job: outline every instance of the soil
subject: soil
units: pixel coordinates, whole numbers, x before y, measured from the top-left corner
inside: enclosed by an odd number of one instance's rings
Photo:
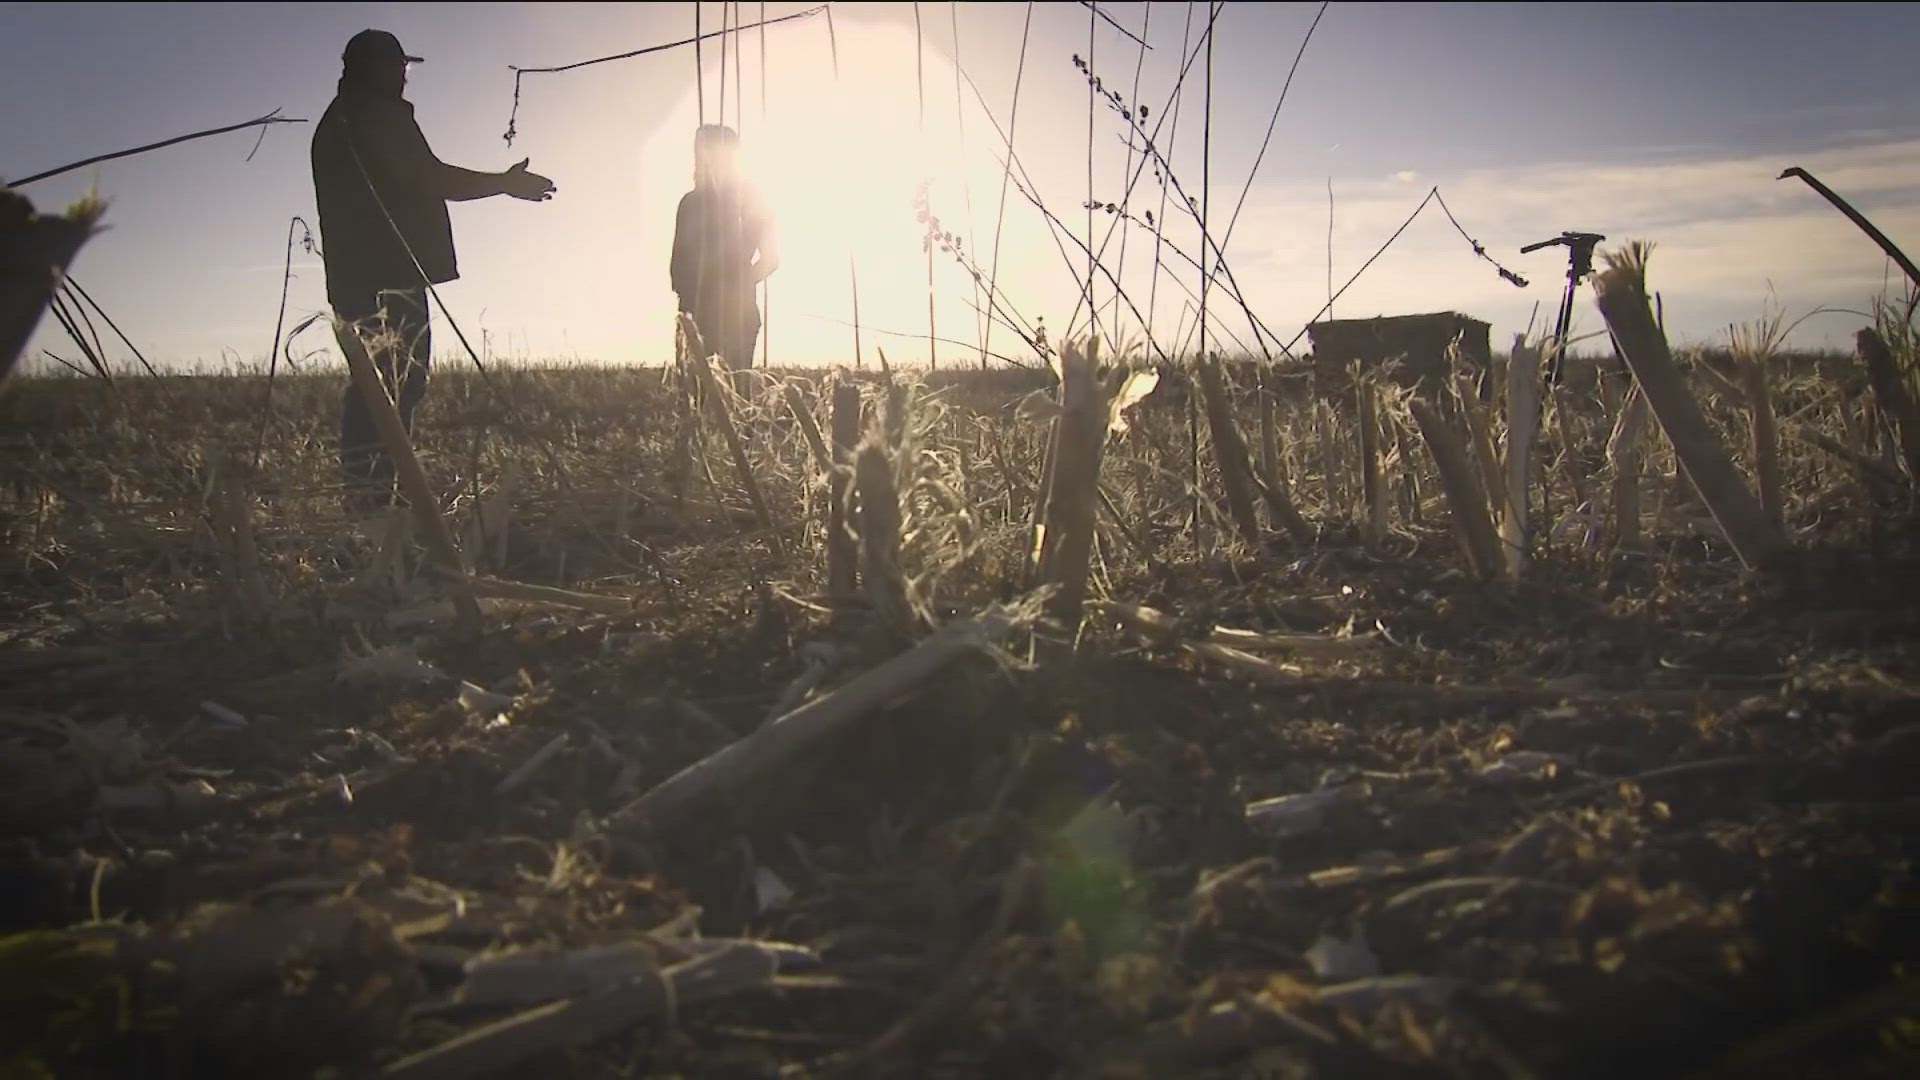
[[[549,607],[491,611],[477,636],[441,619],[400,633],[382,621],[395,605],[248,621],[206,567],[198,601],[104,584],[111,537],[68,536],[63,563],[17,558],[9,576],[0,703],[0,963],[11,1022],[0,1055],[3,1076],[364,1076],[539,1003],[460,1005],[468,963],[518,949],[572,950],[633,941],[670,956],[694,936],[789,943],[807,952],[776,976],[619,1025],[614,1033],[503,1064],[502,1076],[1352,1077],[1911,1076],[1920,1028],[1920,916],[1913,876],[1920,738],[1920,532],[1883,516],[1872,534],[1808,541],[1791,581],[1748,575],[1720,544],[1674,536],[1618,558],[1544,557],[1517,588],[1469,581],[1443,528],[1403,530],[1371,549],[1329,530],[1313,549],[1111,570],[1108,594],[1176,615],[1181,634],[1150,643],[1094,618],[1072,660],[1030,668],[1023,647],[958,663],[736,797],[665,830],[609,828],[606,819],[642,792],[760,727],[811,663],[830,654],[827,691],[898,649],[829,619],[726,522],[646,538],[658,565],[630,579],[635,611],[615,617]],[[1187,648],[1212,628],[1371,638],[1372,647],[1335,657],[1268,652],[1270,677],[1250,678]],[[334,568],[313,602],[361,603]],[[105,792],[137,789],[160,796],[115,809]],[[462,681],[501,697],[463,707]],[[564,744],[522,779],[519,769],[560,736]]]

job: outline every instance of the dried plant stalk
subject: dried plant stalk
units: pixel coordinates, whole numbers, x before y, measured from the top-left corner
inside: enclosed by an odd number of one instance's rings
[[[1211,640],[1189,640],[1182,637],[1168,618],[1153,609],[1118,603],[1110,603],[1102,606],[1103,611],[1140,636],[1157,641],[1175,643],[1183,652],[1212,661],[1237,674],[1259,681],[1282,685],[1297,685],[1300,676],[1273,662],[1240,649]]]
[[[105,204],[91,197],[83,199],[62,215],[37,215],[28,199],[11,189],[0,185],[0,381],[10,373],[46,309],[67,268],[82,245],[94,233]]]
[[[827,544],[827,580],[829,594],[835,597],[851,597],[858,588],[858,546],[846,519],[850,503],[853,452],[858,442],[861,417],[861,398],[858,385],[849,379],[836,378],[832,391],[832,428],[834,469],[830,472]]]
[[[1266,633],[1214,626],[1204,636],[1183,631],[1178,620],[1152,607],[1109,601],[1096,605],[1100,611],[1120,621],[1130,629],[1156,640],[1182,643],[1186,645],[1205,644],[1228,647],[1245,653],[1282,652],[1325,659],[1352,659],[1378,651],[1380,642],[1373,636],[1335,637],[1319,634]]]
[[[1531,506],[1532,455],[1540,415],[1540,350],[1527,345],[1521,335],[1515,335],[1508,366],[1507,401],[1506,497],[1507,515],[1503,522],[1501,539],[1509,578],[1516,579],[1524,572],[1530,550],[1529,521]]]
[[[1462,373],[1456,381],[1457,399],[1460,403],[1475,461],[1479,467],[1490,512],[1499,523],[1509,514],[1501,461],[1494,447],[1491,423],[1485,406],[1479,397],[1472,377]]]
[[[1630,389],[1619,411],[1607,448],[1608,465],[1612,473],[1611,504],[1615,546],[1630,547],[1641,541],[1640,479],[1643,457],[1642,447],[1651,414],[1644,395],[1636,382]]]
[[[908,596],[906,580],[901,566],[900,549],[901,516],[891,457],[882,444],[869,440],[855,453],[855,474],[859,497],[860,546],[863,578],[867,594],[882,625],[898,636],[909,636],[916,622]]]
[[[1907,463],[1910,478],[1920,483],[1920,413],[1903,380],[1897,364],[1885,342],[1873,328],[1859,330],[1856,336],[1857,350],[1866,369],[1879,410],[1897,434]]]
[[[1049,603],[1049,613],[1065,630],[1068,643],[1076,639],[1085,595],[1099,489],[1099,478],[1108,424],[1107,403],[1095,370],[1096,358],[1069,341],[1061,351],[1060,414],[1056,428],[1057,450],[1049,483],[1039,567],[1041,583],[1053,585],[1056,590]]]
[[[1408,405],[1437,467],[1450,510],[1450,517],[1454,532],[1477,576],[1487,580],[1497,575],[1501,568],[1499,541],[1487,508],[1487,502],[1460,431],[1428,400],[1413,398]]]
[[[476,561],[483,557],[487,566],[497,570],[506,567],[508,548],[508,539],[512,515],[512,501],[515,491],[519,486],[519,470],[516,463],[509,461],[506,465],[497,489],[479,502],[474,519],[481,543],[476,552]],[[627,535],[624,521],[626,509],[624,497],[620,508],[622,523],[619,528],[619,535]],[[627,491],[622,487],[621,494],[625,496]]]
[[[819,696],[672,776],[609,817],[609,828],[673,829],[694,808],[717,797],[744,795],[755,784],[811,745],[905,693],[961,655],[994,643],[1011,631],[1012,621],[1002,614],[990,613],[948,624],[911,649],[859,675],[831,693]],[[868,445],[859,457],[864,464],[879,449]]]
[[[1698,376],[1703,384],[1728,408],[1734,410],[1744,410],[1747,402],[1747,395],[1741,385],[1720,372],[1710,363],[1702,361],[1693,363],[1690,370]]]
[[[401,557],[410,539],[412,517],[404,507],[390,507],[380,530],[379,548],[365,570],[356,580],[357,587],[373,589],[384,580],[394,580],[398,574]]]
[[[673,447],[668,467],[668,481],[676,510],[684,510],[687,492],[693,476],[692,439],[697,423],[690,395],[693,391],[689,377],[688,350],[684,327],[676,321],[676,363],[671,375],[663,374],[663,382],[669,384],[674,402],[675,424]]]
[[[257,541],[254,528],[252,500],[237,467],[230,465],[223,473],[218,512],[232,544],[239,589],[247,616],[255,620],[265,619],[269,611],[271,602],[261,571]]]
[[[1895,490],[1903,486],[1903,479],[1900,473],[1886,463],[1834,439],[1803,421],[1790,421],[1790,427],[1798,436],[1817,448],[1851,465],[1863,480],[1879,482]]]
[[[1333,410],[1328,402],[1321,400],[1315,402],[1315,426],[1321,459],[1325,513],[1330,518],[1341,518],[1346,505],[1337,435]]]
[[[1292,495],[1281,453],[1272,397],[1264,389],[1259,393],[1262,448],[1262,488],[1271,518],[1283,528],[1299,548],[1309,547],[1314,539],[1313,531],[1298,510]]]
[[[827,447],[812,410],[812,406],[794,382],[788,381],[784,386],[785,400],[814,458],[816,466],[824,473],[831,473],[833,466],[833,458]]]
[[[835,455],[828,448],[814,415],[812,406],[795,382],[789,380],[783,387],[785,400],[811,452],[815,465],[832,483],[835,477]],[[834,557],[846,555],[845,543],[836,545],[836,533],[844,529],[843,507],[836,498],[829,508],[825,548],[828,559],[827,581],[829,594],[841,594],[839,586],[850,560],[843,566],[836,566]],[[813,483],[809,481],[802,485],[804,498],[810,511]],[[811,512],[804,516],[811,519]]]
[[[227,494],[225,470],[216,465],[209,474],[202,527],[207,539],[209,551],[218,569],[218,576],[233,607],[245,619],[252,620],[258,610],[250,601],[237,559],[230,519],[230,506]]]
[[[1652,409],[1714,519],[1744,565],[1753,570],[1778,566],[1789,550],[1785,536],[1767,516],[1736,470],[1731,455],[1709,424],[1673,361],[1666,341],[1655,323],[1644,284],[1645,248],[1632,244],[1625,252],[1608,255],[1608,268],[1597,276],[1595,284],[1600,310]]]
[[[1368,544],[1377,544],[1384,538],[1388,527],[1388,510],[1387,493],[1381,465],[1380,421],[1376,387],[1370,378],[1357,377],[1355,381],[1362,475],[1362,493],[1364,502],[1363,535]]]
[[[1560,450],[1557,461],[1559,473],[1564,477],[1571,495],[1571,512],[1577,514],[1582,508],[1590,505],[1587,463],[1582,451],[1579,430],[1579,416],[1563,383],[1551,387],[1552,413],[1552,425],[1558,435]],[[1561,371],[1566,370],[1562,360]]]
[[[1262,546],[1262,538],[1252,496],[1253,472],[1247,448],[1232,415],[1231,405],[1217,358],[1203,355],[1196,361],[1195,371],[1201,390],[1208,426],[1230,513],[1244,541],[1256,551]]]
[[[708,412],[713,422],[720,430],[735,465],[738,476],[761,527],[766,531],[775,556],[784,561],[787,555],[777,524],[765,499],[740,439],[725,392],[713,372],[697,327],[690,316],[683,313],[681,317],[689,344],[688,359],[708,404]]]
[[[475,576],[467,579],[467,587],[477,596],[551,604],[611,615],[632,614],[635,609],[634,601],[628,598],[598,594],[583,593],[559,588]]]
[[[448,526],[438,507],[438,501],[416,456],[395,405],[379,375],[358,332],[351,324],[335,319],[334,329],[348,363],[351,377],[366,402],[395,466],[402,493],[407,497],[429,557],[450,576],[457,622],[466,632],[480,629],[481,611],[474,596],[463,584],[468,573]]]
[[[1398,473],[1401,481],[1400,490],[1401,494],[1402,516],[1410,527],[1419,528],[1423,523],[1421,486],[1419,472],[1412,465],[1414,457],[1410,435],[1405,426],[1388,417],[1388,426],[1393,435]]]
[[[1057,415],[1049,421],[1040,472],[1037,481],[1038,487],[1029,511],[1029,531],[1030,541],[1024,553],[1028,584],[1036,583],[1040,572],[1040,559],[1045,540],[1045,513],[1051,497],[1051,484],[1057,452],[1059,419]]]
[[[539,1005],[456,1035],[428,1049],[390,1063],[378,1074],[386,1080],[446,1080],[496,1073],[527,1061],[606,1038],[660,1014],[671,1017],[678,1007],[765,983],[777,973],[778,963],[771,952],[751,945],[718,950],[661,970],[637,974],[612,987]]]
[[[1742,351],[1738,357],[1746,394],[1749,417],[1749,449],[1763,512],[1777,527],[1785,520],[1776,423],[1766,366],[1768,355],[1765,350]]]

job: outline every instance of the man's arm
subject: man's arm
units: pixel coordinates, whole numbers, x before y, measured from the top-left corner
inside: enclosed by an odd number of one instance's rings
[[[485,173],[443,163],[432,151],[417,123],[409,116],[398,116],[388,131],[372,133],[373,137],[356,140],[356,145],[368,145],[386,175],[406,183],[418,184],[428,192],[448,201],[467,201],[504,194],[532,201],[543,201],[552,195],[554,187],[549,179],[527,171],[528,161],[524,160],[505,172]]]
[[[528,171],[529,159],[524,159],[503,173],[483,173],[444,163],[435,158],[434,163],[437,168],[436,184],[442,197],[448,201],[467,201],[503,194],[530,201],[546,201],[554,192],[554,184],[545,177]]]
[[[437,158],[427,174],[433,178],[429,186],[437,191],[446,201],[469,201],[507,193],[504,186],[504,174],[479,172],[441,162]]]
[[[438,169],[437,185],[443,198],[449,201],[467,201],[504,194],[531,201],[544,201],[552,196],[555,187],[550,180],[527,170],[528,160],[524,160],[502,173],[483,173],[440,162],[436,157],[434,163]]]

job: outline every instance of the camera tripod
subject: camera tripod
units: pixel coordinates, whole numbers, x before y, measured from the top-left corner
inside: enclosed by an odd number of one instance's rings
[[[1557,319],[1554,339],[1554,350],[1548,367],[1547,380],[1549,385],[1559,385],[1561,362],[1565,352],[1577,287],[1581,280],[1593,272],[1592,256],[1595,245],[1607,238],[1598,234],[1568,231],[1554,238],[1520,248],[1521,253],[1529,253],[1550,246],[1564,246],[1568,248],[1569,267]]]

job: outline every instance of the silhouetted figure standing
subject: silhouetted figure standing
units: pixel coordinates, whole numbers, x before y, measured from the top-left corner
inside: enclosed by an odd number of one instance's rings
[[[422,59],[407,55],[393,34],[369,29],[356,34],[346,45],[337,93],[315,129],[311,154],[329,302],[338,318],[366,327],[372,335],[370,354],[410,432],[413,413],[424,396],[431,357],[426,286],[456,280],[458,273],[447,203],[505,194],[534,202],[549,199],[555,188],[549,179],[527,171],[525,160],[502,173],[477,172],[445,164],[434,155],[403,96],[409,65]],[[394,469],[359,390],[349,380],[342,406],[340,453],[351,505],[363,509],[387,504],[392,496]]]
[[[695,134],[695,186],[679,203],[671,264],[671,281],[682,311],[694,316],[709,354],[719,353],[729,369],[737,373],[750,368],[761,320],[753,289],[779,266],[771,219],[756,191],[738,176],[738,135],[728,126],[702,125]]]

